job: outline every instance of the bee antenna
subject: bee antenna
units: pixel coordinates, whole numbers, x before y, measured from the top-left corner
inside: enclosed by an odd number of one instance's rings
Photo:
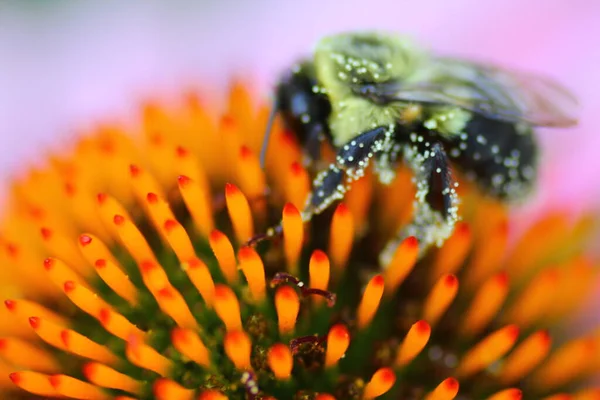
[[[263,136],[263,141],[260,154],[260,163],[261,169],[265,169],[266,159],[266,155],[273,125],[279,106],[277,98],[275,98],[268,120],[264,137]]]

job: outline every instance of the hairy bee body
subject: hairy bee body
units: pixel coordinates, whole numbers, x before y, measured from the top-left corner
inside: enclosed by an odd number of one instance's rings
[[[311,159],[318,159],[321,141],[328,141],[337,152],[336,162],[318,173],[313,184],[313,192],[303,213],[305,220],[321,212],[333,202],[343,197],[350,183],[362,176],[367,166],[372,164],[380,182],[391,183],[399,162],[404,162],[412,169],[418,189],[413,222],[400,233],[390,249],[406,236],[417,236],[423,250],[433,244],[439,245],[451,234],[458,217],[456,187],[451,171],[454,167],[490,196],[507,201],[522,199],[532,188],[536,180],[538,148],[534,134],[534,126],[568,126],[574,123],[565,110],[570,98],[569,93],[553,82],[537,77],[458,60],[435,57],[403,38],[385,33],[342,33],[325,38],[318,44],[313,56],[291,68],[279,83],[276,96],[277,111],[281,113],[285,123],[297,136]]]

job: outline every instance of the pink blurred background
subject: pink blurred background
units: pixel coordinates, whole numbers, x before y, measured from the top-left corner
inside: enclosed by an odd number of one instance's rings
[[[182,83],[208,80],[223,84],[233,73],[244,72],[256,76],[260,86],[271,85],[278,72],[299,55],[309,51],[320,35],[339,30],[369,28],[389,29],[409,34],[436,50],[545,73],[563,82],[574,90],[581,100],[583,111],[580,127],[569,131],[548,131],[543,134],[545,157],[542,182],[535,209],[555,201],[589,207],[600,200],[600,174],[595,171],[600,162],[597,153],[600,136],[595,133],[595,110],[600,110],[600,49],[596,40],[600,35],[600,2],[587,0],[505,0],[496,2],[473,0],[433,0],[411,1],[385,0],[351,0],[343,2],[324,0],[292,1],[262,0],[246,1],[220,0],[154,2],[138,0],[122,1],[19,1],[0,1],[0,177],[4,183],[26,157],[30,159],[49,145],[57,146],[77,127],[108,115],[127,115],[139,96],[155,90],[176,91]]]
[[[410,1],[389,0],[305,1],[264,0],[142,1],[19,1],[0,1],[0,179],[4,182],[17,171],[25,159],[32,159],[46,148],[59,146],[78,127],[106,116],[127,115],[139,97],[155,91],[176,92],[184,83],[208,81],[224,85],[232,74],[241,72],[257,77],[257,85],[267,91],[280,71],[297,57],[309,51],[320,36],[339,30],[370,28],[385,29],[410,34],[435,50],[543,73],[555,78],[572,88],[582,102],[581,124],[577,129],[544,131],[541,137],[545,154],[539,193],[522,212],[537,213],[556,204],[590,208],[600,204],[600,139],[596,121],[600,108],[600,2],[589,0],[505,0],[496,2],[476,0],[432,0]]]

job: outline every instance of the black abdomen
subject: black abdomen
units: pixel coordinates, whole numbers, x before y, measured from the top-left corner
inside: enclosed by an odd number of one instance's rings
[[[317,84],[310,64],[306,63],[287,73],[279,83],[277,89],[277,100],[279,109],[286,127],[296,135],[300,143],[313,157],[319,155],[312,152],[318,152],[320,140],[330,139],[330,132],[327,123],[331,108],[327,95],[313,91]]]
[[[446,150],[454,164],[455,168],[465,173],[468,178],[474,179],[482,190],[498,198],[509,200],[517,199],[526,193],[532,186],[536,179],[538,147],[530,126],[518,126],[517,124],[489,119],[475,114],[465,128],[464,133],[459,137],[444,141]]]

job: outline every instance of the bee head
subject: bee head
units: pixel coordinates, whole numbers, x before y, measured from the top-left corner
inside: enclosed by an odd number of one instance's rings
[[[419,57],[420,52],[405,38],[389,34],[374,32],[354,32],[339,34],[327,37],[320,41],[315,52],[315,64],[317,76],[320,83],[329,94],[335,96],[341,96],[351,93],[353,87],[370,84],[388,82],[394,80],[400,80],[415,70]]]

